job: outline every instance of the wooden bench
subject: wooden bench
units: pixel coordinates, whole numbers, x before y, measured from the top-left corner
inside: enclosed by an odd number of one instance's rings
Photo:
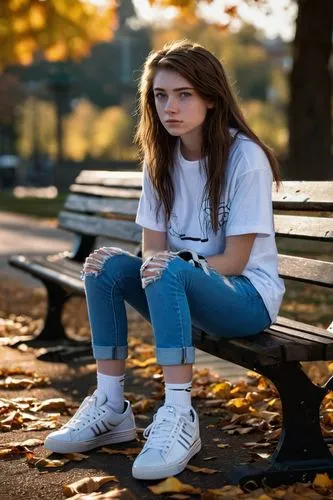
[[[322,387],[313,384],[303,371],[300,361],[333,360],[333,322],[327,330],[289,319],[280,316],[270,328],[250,338],[243,339],[223,340],[212,337],[201,331],[193,329],[194,344],[198,348],[213,355],[261,373],[274,383],[281,397],[283,416],[282,434],[276,449],[270,460],[238,468],[231,479],[243,485],[256,484],[275,485],[297,481],[310,481],[318,471],[333,473],[333,459],[320,430],[319,409],[323,398],[328,391],[333,389],[333,377]],[[61,311],[64,304],[70,297],[84,294],[80,273],[84,259],[96,247],[101,246],[97,237],[109,238],[109,244],[125,247],[130,244],[139,256],[142,229],[134,223],[141,188],[142,174],[138,172],[83,171],[70,188],[71,192],[59,217],[59,226],[77,234],[77,242],[71,253],[42,257],[12,256],[10,264],[29,273],[43,282],[48,292],[48,310],[43,331],[37,339],[42,342],[53,340],[59,342],[65,340],[65,334],[61,321]],[[333,182],[290,182],[285,182],[279,193],[273,193],[276,236],[317,242],[318,248],[333,243]],[[279,273],[283,278],[333,289],[333,262],[282,254],[279,257]]]

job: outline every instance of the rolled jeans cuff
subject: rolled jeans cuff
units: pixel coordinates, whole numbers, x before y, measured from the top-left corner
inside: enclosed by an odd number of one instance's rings
[[[92,345],[93,355],[96,360],[104,360],[108,359],[115,360],[125,360],[128,355],[128,345],[122,346],[100,346]]]
[[[162,348],[156,347],[156,353],[157,363],[160,365],[172,365],[193,364],[195,361],[195,346],[189,346],[187,347],[166,348]]]

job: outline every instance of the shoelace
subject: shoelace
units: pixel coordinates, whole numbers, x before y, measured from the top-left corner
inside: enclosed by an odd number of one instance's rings
[[[75,429],[87,423],[93,418],[98,411],[96,407],[97,399],[96,395],[92,395],[84,400],[79,408],[77,412],[65,425],[71,429]]]
[[[169,419],[164,417],[159,421],[154,421],[147,427],[143,433],[143,435],[147,440],[145,447],[152,448],[162,451],[170,440],[174,435],[174,432],[179,425],[180,421],[180,416],[176,419]]]

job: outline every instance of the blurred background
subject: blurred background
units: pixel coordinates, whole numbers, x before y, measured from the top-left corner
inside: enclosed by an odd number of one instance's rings
[[[165,42],[185,37],[203,44],[223,61],[249,123],[260,137],[274,149],[280,160],[284,179],[306,179],[321,180],[333,178],[332,146],[332,60],[333,1],[329,0],[278,0],[119,0],[1,0],[0,11],[0,187],[4,190],[12,189],[14,185],[57,188],[48,191],[50,197],[66,191],[81,169],[137,169],[137,150],[132,142],[136,121],[137,87],[143,62],[151,50],[161,48]],[[25,195],[22,189],[15,192],[19,196]]]

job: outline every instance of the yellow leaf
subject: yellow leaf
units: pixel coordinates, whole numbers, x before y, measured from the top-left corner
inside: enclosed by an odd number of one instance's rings
[[[45,56],[48,61],[56,61],[61,60],[65,58],[67,54],[67,48],[64,42],[60,41],[58,41],[58,42],[44,51]]]
[[[36,412],[43,411],[47,412],[50,411],[65,411],[67,408],[67,404],[65,399],[61,398],[51,398],[53,399],[48,399],[43,401],[39,403],[34,406],[32,411]]]
[[[29,12],[29,19],[30,25],[33,30],[39,30],[44,28],[46,24],[45,13],[45,9],[43,5],[39,4],[40,5],[32,5]]]
[[[200,494],[201,492],[200,488],[196,488],[188,484],[183,483],[174,477],[170,477],[156,485],[147,487],[155,494],[172,493],[179,493]]]
[[[223,497],[223,496],[227,498],[236,498],[240,495],[244,493],[242,489],[240,487],[231,485],[227,485],[223,487],[216,489],[208,489],[207,492],[211,494],[215,497]]]
[[[111,481],[118,481],[115,476],[105,476],[103,477],[87,477],[73,483],[69,485],[64,485],[63,490],[65,496],[70,497],[78,493],[91,493],[97,490],[104,484]]]
[[[225,406],[235,413],[245,413],[249,412],[250,408],[250,404],[248,400],[245,398],[233,398],[227,402]]]
[[[204,473],[205,474],[214,474],[220,471],[213,469],[203,467],[199,467],[192,465],[187,465],[187,467],[186,468],[194,472]]]
[[[130,362],[131,366],[144,368],[150,365],[156,364],[156,357],[151,357],[144,361],[142,361],[134,359],[130,360]]]
[[[33,466],[40,467],[50,468],[61,467],[65,465],[65,464],[69,462],[70,461],[66,459],[58,460],[53,460],[41,457],[39,457],[35,455],[31,452],[26,452],[26,457],[28,464]]]
[[[332,488],[333,484],[333,480],[330,479],[327,473],[323,473],[325,474],[316,474],[316,475],[312,483],[314,487],[324,488],[327,489]]]
[[[218,384],[217,383],[214,387],[213,385],[212,392],[219,398],[226,398],[229,396],[232,385],[230,382],[226,381],[223,382]]]

